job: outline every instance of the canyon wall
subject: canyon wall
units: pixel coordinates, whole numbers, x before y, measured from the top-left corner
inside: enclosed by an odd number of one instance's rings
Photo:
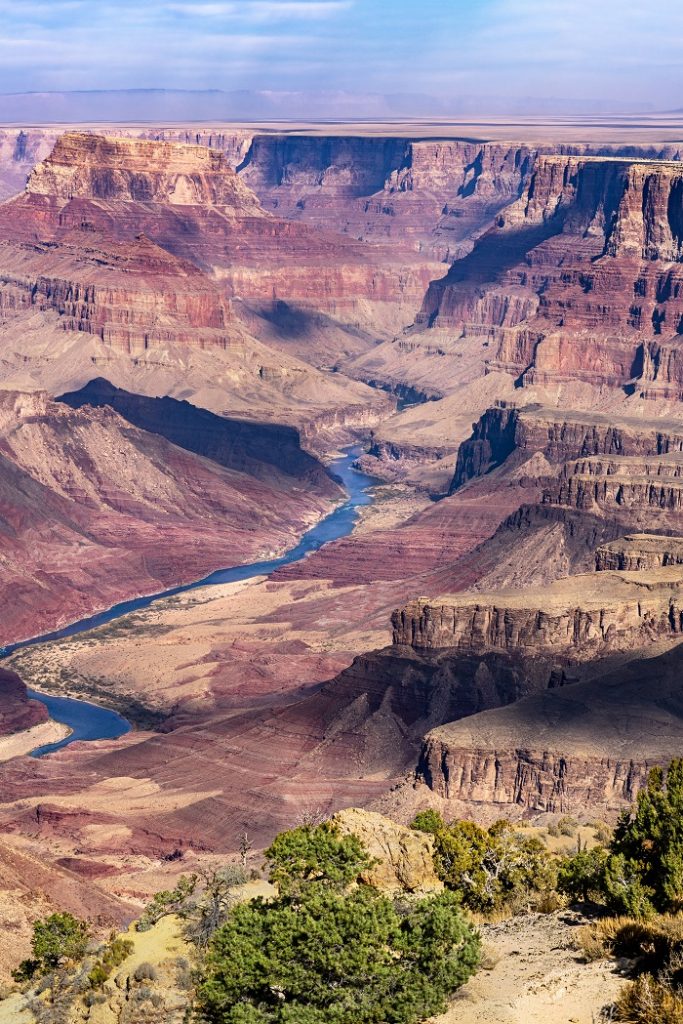
[[[683,171],[679,161],[646,161],[607,157],[567,156],[540,154],[518,200],[509,203],[494,225],[480,237],[469,256],[455,263],[445,277],[431,284],[416,322],[421,329],[445,328],[473,337],[486,337],[492,345],[491,365],[516,374],[525,385],[574,380],[629,388],[647,395],[681,396],[677,338],[683,315],[682,225],[683,221]]]

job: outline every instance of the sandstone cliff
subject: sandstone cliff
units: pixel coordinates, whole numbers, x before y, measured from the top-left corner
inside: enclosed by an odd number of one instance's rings
[[[523,384],[575,379],[631,387],[644,393],[664,387],[671,395],[680,393],[675,340],[683,312],[681,301],[681,222],[683,206],[683,173],[679,162],[652,162],[604,157],[540,155],[518,199],[507,206],[496,225],[483,234],[468,257],[455,263],[445,278],[432,283],[416,322],[423,327],[449,327],[470,336],[486,335],[493,344],[491,363],[521,375]]]
[[[382,891],[394,894],[404,892],[423,894],[440,890],[444,887],[435,872],[433,842],[430,836],[412,830],[374,812],[350,807],[334,815],[332,820],[344,834],[352,834],[358,837],[373,863],[361,877],[364,882]]]
[[[636,574],[614,571],[568,577],[541,589],[446,596],[435,600],[416,600],[393,615],[394,644],[411,646],[419,650],[446,648],[471,653],[493,649],[500,649],[521,654],[565,654],[577,661],[592,659],[610,650],[640,648],[657,638],[674,638],[682,629],[683,594],[680,570],[674,568]]]

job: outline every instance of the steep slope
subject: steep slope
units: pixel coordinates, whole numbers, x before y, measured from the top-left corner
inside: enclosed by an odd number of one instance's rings
[[[424,327],[456,328],[467,336],[489,338],[492,363],[521,375],[523,383],[576,379],[618,387],[630,385],[646,394],[678,395],[675,366],[676,338],[683,311],[680,298],[681,220],[683,205],[683,170],[678,162],[545,155],[539,157],[521,198],[506,209],[497,226],[481,237],[468,257],[456,263],[444,279],[432,283],[417,321]]]
[[[254,559],[262,553],[289,547],[298,533],[330,507],[340,493],[315,460],[301,452],[291,429],[267,428],[272,457],[280,452],[283,468],[275,473],[259,454],[258,428],[214,419],[222,430],[228,459],[216,451],[216,428],[199,411],[193,450],[179,447],[160,435],[131,425],[111,408],[86,406],[75,410],[48,400],[45,395],[2,392],[0,396],[0,529],[2,553],[2,643],[32,635],[135,594],[154,592],[172,583],[197,579],[212,569]],[[175,410],[182,424],[188,406],[166,399],[162,406],[169,427]],[[200,455],[203,428],[206,437],[208,458]]]

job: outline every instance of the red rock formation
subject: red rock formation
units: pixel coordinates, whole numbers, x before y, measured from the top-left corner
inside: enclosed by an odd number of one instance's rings
[[[12,290],[5,302],[5,316],[24,305],[57,310],[65,329],[98,333],[107,343],[142,348],[176,339],[187,344],[228,346],[242,337],[227,300],[236,295],[246,301],[286,300],[330,313],[358,324],[361,303],[418,303],[431,273],[428,264],[400,268],[390,250],[372,251],[339,235],[326,234],[265,215],[255,195],[231,169],[223,155],[203,147],[72,133],[60,137],[51,155],[31,175],[24,195],[6,204],[0,212],[0,268]]]
[[[28,698],[25,685],[14,672],[0,669],[0,736],[4,736],[30,728],[48,719],[48,713],[44,704]]]
[[[270,439],[269,464],[259,457],[259,427],[228,422],[197,410],[189,447],[197,451],[206,443],[207,458],[130,424],[110,408],[74,410],[40,396],[3,392],[0,401],[0,541],[3,557],[0,569],[3,590],[1,643],[7,643],[77,619],[128,596],[154,592],[178,582],[194,580],[219,567],[254,560],[265,553],[289,547],[310,521],[326,511],[339,492],[311,457],[300,451],[289,429],[260,428]],[[188,422],[188,408],[167,398],[163,403],[164,431],[172,435],[174,406],[179,424]],[[279,452],[283,465],[276,470],[271,461]],[[221,432],[223,453],[215,449]]]
[[[418,141],[402,138],[348,136],[256,135],[238,171],[259,196],[266,209],[325,228],[331,223],[354,237],[379,241],[388,238],[409,250],[425,251],[439,259],[451,260],[469,250],[471,237],[520,194],[534,160],[534,151],[527,146],[468,142],[460,140]]]
[[[417,323],[422,325],[448,326],[472,335],[485,333],[496,343],[492,363],[522,375],[525,384],[577,379],[617,386],[630,384],[646,393],[678,394],[675,339],[683,316],[681,254],[681,224],[683,216],[683,171],[679,163],[543,155],[539,157],[521,199],[507,207],[498,224],[482,237],[469,256],[455,264],[447,276],[431,285]]]

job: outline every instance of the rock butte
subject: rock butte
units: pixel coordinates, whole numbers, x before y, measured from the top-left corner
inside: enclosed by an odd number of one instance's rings
[[[364,442],[361,465],[384,481],[354,533],[270,577],[184,595],[92,633],[15,654],[0,723],[14,736],[37,721],[19,680],[111,700],[146,725],[118,741],[75,745],[44,761],[15,758],[0,764],[3,861],[12,855],[14,877],[39,877],[50,900],[70,899],[118,919],[173,875],[233,850],[246,818],[258,845],[305,814],[354,806],[373,848],[387,847],[386,825],[368,807],[406,819],[424,805],[485,818],[555,812],[612,816],[633,798],[651,766],[681,752],[683,717],[679,692],[683,594],[683,162],[664,135],[642,147],[609,137],[563,142],[530,131],[528,141],[418,138],[391,129],[372,134],[146,127],[117,129],[116,139],[86,132],[0,131],[0,212],[0,544],[6,641],[127,597],[284,547],[340,498],[322,465],[341,444]],[[389,887],[427,853],[398,828],[389,845],[407,854],[378,868]]]

